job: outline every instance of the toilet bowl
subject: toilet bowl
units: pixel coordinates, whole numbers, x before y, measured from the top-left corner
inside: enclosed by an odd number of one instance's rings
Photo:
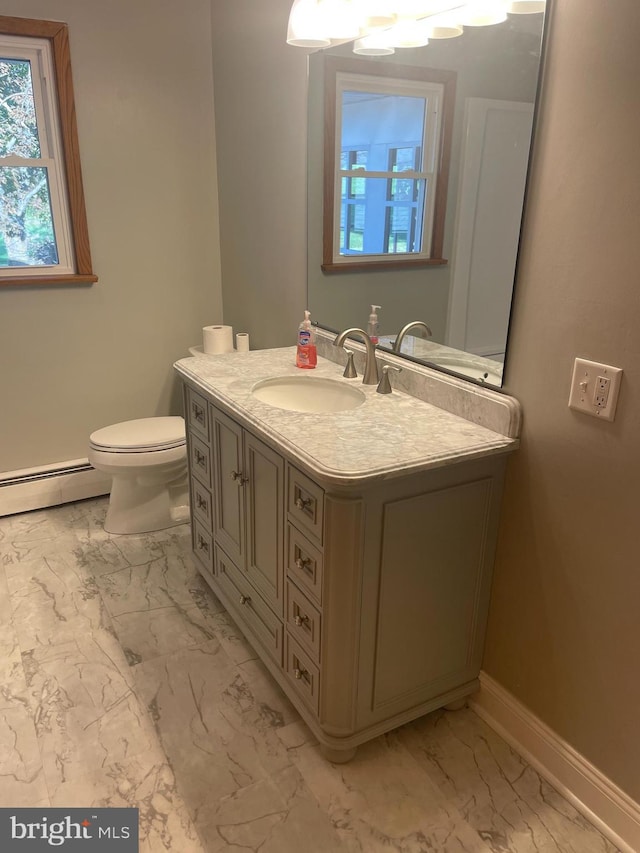
[[[183,417],[154,417],[127,421],[102,428],[90,434],[88,458],[93,468],[111,475],[112,481],[109,504],[104,526],[105,532],[117,534],[143,533],[160,530],[188,521],[189,511],[185,423]]]

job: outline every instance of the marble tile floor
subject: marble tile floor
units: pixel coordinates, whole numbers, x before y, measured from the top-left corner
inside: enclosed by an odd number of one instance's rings
[[[323,759],[312,736],[198,574],[191,561],[188,525],[141,536],[109,536],[102,529],[107,499],[101,498],[0,519],[0,806],[137,806],[140,810],[140,850],[144,853],[258,853],[535,853],[615,853],[615,848],[469,709],[434,713],[362,746],[351,764],[334,766]]]

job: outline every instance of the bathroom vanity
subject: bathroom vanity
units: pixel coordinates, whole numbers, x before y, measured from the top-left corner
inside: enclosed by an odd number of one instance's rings
[[[401,391],[381,396],[374,387],[343,378],[341,365],[321,357],[314,372],[296,369],[294,348],[179,360],[175,366],[183,381],[190,471],[193,549],[199,570],[318,739],[328,759],[348,761],[359,744],[438,707],[454,704],[478,688],[504,470],[508,454],[517,447],[517,402],[510,398],[419,367],[424,379],[401,375],[430,396],[429,382],[449,383],[448,398],[457,397],[483,421],[507,414],[501,432]],[[347,411],[311,413],[286,410],[261,401],[251,391],[260,379],[305,373],[308,381],[325,378],[357,387],[364,394],[362,404]]]

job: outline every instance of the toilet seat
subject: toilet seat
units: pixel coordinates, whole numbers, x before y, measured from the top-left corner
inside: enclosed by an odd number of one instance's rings
[[[114,453],[149,453],[169,450],[186,445],[185,424],[182,417],[155,417],[133,420],[119,423],[102,428],[92,433],[89,440],[90,447],[101,452]]]

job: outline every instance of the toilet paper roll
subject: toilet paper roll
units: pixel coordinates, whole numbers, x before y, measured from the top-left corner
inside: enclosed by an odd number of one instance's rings
[[[205,354],[219,354],[233,352],[233,330],[231,326],[225,325],[214,325],[203,327],[203,350]]]
[[[249,334],[244,332],[236,333],[236,348],[237,352],[248,352],[250,348],[249,343]]]

